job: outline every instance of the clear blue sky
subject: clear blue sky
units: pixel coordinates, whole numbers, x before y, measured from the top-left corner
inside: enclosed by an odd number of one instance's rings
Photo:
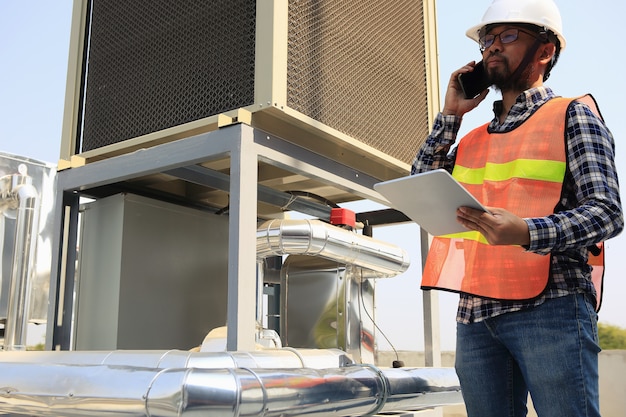
[[[65,89],[72,1],[68,0],[35,0],[26,2],[19,0],[0,0],[0,151],[54,163],[58,161]],[[626,127],[620,116],[626,85],[624,79],[622,25],[626,10],[626,3],[621,0],[605,0],[591,3],[581,0],[556,0],[563,17],[565,34],[568,44],[548,83],[559,95],[574,96],[590,92],[596,97],[606,121],[616,140],[618,169],[624,183],[626,176]],[[402,276],[377,282],[377,315],[379,324],[398,349],[421,349],[423,345],[421,330],[421,293],[419,289],[419,271],[412,270]],[[491,0],[437,0],[441,90],[445,88],[450,73],[470,60],[479,59],[478,49],[475,43],[465,37],[465,29],[479,22]],[[600,314],[600,321],[626,327],[626,317],[622,299],[626,291],[626,267],[622,258],[626,255],[626,234],[608,242],[604,305]],[[380,231],[376,237],[394,240],[411,252],[414,263],[418,268],[417,226],[395,226],[391,231]],[[454,349],[454,315],[456,295],[441,294],[442,345],[443,349]],[[461,134],[491,118],[490,106],[497,93],[491,92],[487,100],[477,109],[465,117]],[[380,348],[386,348],[386,342],[379,340]]]

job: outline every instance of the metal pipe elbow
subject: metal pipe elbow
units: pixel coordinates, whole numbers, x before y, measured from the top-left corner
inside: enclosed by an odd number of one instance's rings
[[[391,244],[316,220],[309,220],[275,219],[263,223],[257,230],[257,259],[262,260],[269,256],[300,255],[319,256],[339,263],[361,267],[378,273],[378,277],[388,277],[395,276],[407,270],[410,264],[410,260],[406,251],[399,247]]]

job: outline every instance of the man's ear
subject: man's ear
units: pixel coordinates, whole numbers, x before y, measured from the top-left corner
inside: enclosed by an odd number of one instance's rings
[[[546,65],[550,63],[552,60],[556,52],[556,47],[554,44],[550,43],[545,43],[539,48],[538,55],[539,62]]]

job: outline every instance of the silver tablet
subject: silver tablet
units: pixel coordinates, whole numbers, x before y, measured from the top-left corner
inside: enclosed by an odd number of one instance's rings
[[[465,227],[456,221],[456,212],[457,208],[465,206],[487,211],[485,207],[446,171],[441,169],[395,179],[374,184],[374,189],[389,201],[391,207],[403,213],[432,235],[436,236],[467,231]]]

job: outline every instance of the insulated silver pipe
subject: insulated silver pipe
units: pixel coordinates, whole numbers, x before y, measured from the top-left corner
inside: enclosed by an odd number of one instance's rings
[[[4,177],[0,179],[0,207],[5,214],[9,211],[16,212],[16,235],[11,277],[9,287],[8,302],[4,342],[4,350],[25,350],[26,342],[30,296],[30,279],[34,270],[34,262],[37,239],[38,223],[39,195],[32,183],[32,179],[26,175],[26,167],[21,165],[19,174]]]
[[[286,219],[275,219],[263,223],[257,230],[257,259],[264,259],[269,256],[296,255],[303,255],[318,256],[335,261],[342,264],[353,265],[374,271],[379,278],[395,276],[407,270],[410,264],[408,254],[402,248],[317,220],[304,219],[300,220]]]
[[[320,369],[346,366],[354,362],[340,349],[295,349],[286,347],[279,349],[270,349],[246,352],[228,352],[224,351],[216,352],[196,352],[176,350],[125,350],[103,351],[17,351],[0,353],[0,363],[19,363],[67,365],[100,365],[154,368],[158,369],[177,368],[193,368],[206,369],[229,368],[263,368],[282,369],[309,368]]]
[[[403,410],[416,410],[461,402],[460,389],[454,370],[429,368],[411,369],[380,369],[368,366],[350,366],[341,368],[320,370],[308,369],[214,369],[180,368],[156,369],[152,368],[105,365],[71,365],[20,363],[0,363],[0,411],[35,416],[149,416],[153,417],[196,416],[285,416],[364,415]]]

